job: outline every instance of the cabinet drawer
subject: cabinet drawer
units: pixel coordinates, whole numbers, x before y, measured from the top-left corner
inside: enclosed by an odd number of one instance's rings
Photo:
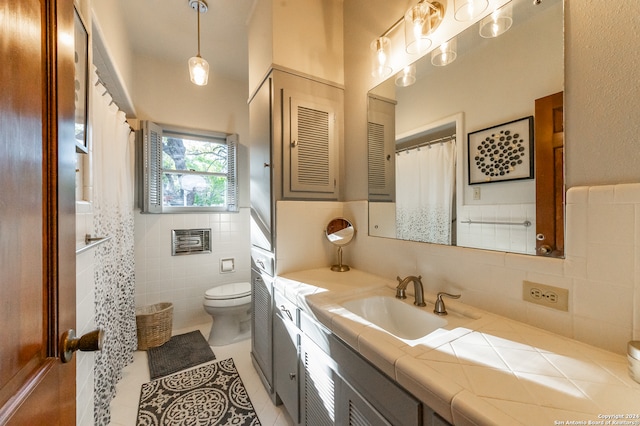
[[[326,353],[330,354],[329,340],[329,335],[332,335],[331,331],[315,320],[302,310],[300,310],[299,315],[300,315],[299,322],[301,331],[306,335],[321,349]]]
[[[274,293],[274,311],[284,322],[297,327],[299,323],[298,318],[298,309],[296,305],[291,302],[279,291],[275,290]]]
[[[338,366],[338,373],[379,412],[393,425],[422,425],[422,404],[411,395],[354,351],[334,335],[329,335],[329,343],[332,357]]]

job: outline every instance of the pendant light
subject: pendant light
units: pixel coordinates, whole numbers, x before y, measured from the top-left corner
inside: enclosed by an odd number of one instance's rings
[[[201,57],[200,52],[200,14],[204,13],[208,10],[208,6],[204,0],[189,0],[189,6],[197,11],[197,34],[198,48],[197,55],[189,59],[188,63],[191,82],[197,85],[202,86],[206,85],[208,81],[209,65],[207,61]]]

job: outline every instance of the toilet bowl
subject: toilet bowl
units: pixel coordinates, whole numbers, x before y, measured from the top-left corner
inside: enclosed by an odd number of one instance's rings
[[[213,287],[205,292],[203,306],[206,312],[212,316],[212,325],[208,340],[210,346],[221,346],[240,341],[250,337],[251,329],[250,323],[251,315],[250,311],[251,307],[251,284],[248,282],[240,282]]]

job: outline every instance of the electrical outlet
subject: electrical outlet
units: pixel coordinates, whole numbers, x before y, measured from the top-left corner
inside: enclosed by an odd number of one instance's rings
[[[480,200],[481,198],[481,188],[477,186],[473,188],[473,200]]]
[[[523,281],[523,300],[533,303],[552,308],[564,311],[568,311],[568,299],[569,293],[567,289],[547,285],[528,281]]]

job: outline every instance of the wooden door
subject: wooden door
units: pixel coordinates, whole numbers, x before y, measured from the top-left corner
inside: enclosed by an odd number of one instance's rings
[[[75,425],[75,363],[62,364],[59,357],[59,337],[66,329],[75,328],[75,222],[74,209],[75,161],[74,122],[73,3],[69,0],[0,0],[0,157],[0,425]]]
[[[535,100],[535,143],[536,165],[536,232],[537,236],[536,249],[536,255],[559,257],[564,256],[564,146],[563,109],[563,91]]]

